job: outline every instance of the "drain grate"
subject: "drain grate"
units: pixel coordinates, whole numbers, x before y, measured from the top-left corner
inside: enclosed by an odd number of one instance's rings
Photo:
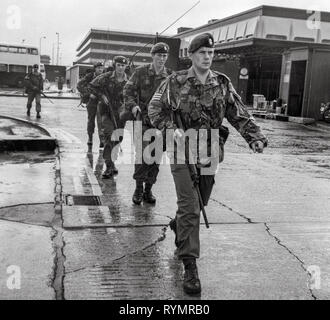
[[[65,201],[66,205],[73,206],[73,205],[84,206],[99,206],[101,205],[101,201],[99,196],[81,195],[66,195],[65,197]]]

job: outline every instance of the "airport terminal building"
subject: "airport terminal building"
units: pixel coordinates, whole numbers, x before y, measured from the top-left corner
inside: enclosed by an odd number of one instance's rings
[[[180,54],[181,68],[189,66],[188,51],[189,42],[197,35],[206,32],[212,33],[216,42],[216,51],[213,68],[228,75],[244,100],[248,104],[252,104],[253,94],[263,94],[268,101],[280,98],[288,105],[287,112],[289,116],[320,118],[319,109],[321,102],[330,101],[330,12],[310,12],[306,10],[266,6],[261,6],[221,20],[212,20],[208,24],[193,29],[185,28],[174,37],[181,39]]]

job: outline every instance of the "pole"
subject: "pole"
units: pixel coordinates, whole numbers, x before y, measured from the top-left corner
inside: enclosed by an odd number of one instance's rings
[[[54,42],[52,45],[52,64],[54,65],[55,64],[54,61]]]
[[[57,56],[56,65],[58,65],[59,61],[59,34],[60,33],[56,32],[57,38]]]
[[[41,57],[41,47],[42,39],[46,39],[46,36],[42,36],[41,38],[40,36],[39,43],[39,49],[40,53],[39,51]]]

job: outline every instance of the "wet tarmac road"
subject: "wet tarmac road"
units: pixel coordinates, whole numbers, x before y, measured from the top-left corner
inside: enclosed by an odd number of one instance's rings
[[[304,127],[296,124],[257,119],[271,143],[263,155],[252,155],[243,139],[233,130],[226,146],[225,160],[216,178],[216,185],[207,211],[211,225],[209,231],[201,226],[201,258],[199,262],[199,271],[203,287],[202,299],[330,299],[330,266],[329,249],[330,234],[329,133],[314,127]],[[132,179],[133,165],[118,164],[119,174],[114,179],[102,180],[103,161],[99,154],[97,137],[95,135],[93,153],[87,152],[86,111],[75,107],[75,101],[56,101],[56,107],[44,101],[41,123],[56,136],[60,143],[60,153],[55,156],[52,164],[56,177],[49,177],[44,180],[53,184],[51,190],[41,187],[45,193],[51,193],[61,214],[60,223],[54,225],[57,234],[50,236],[54,250],[49,253],[49,258],[58,262],[49,271],[55,297],[70,299],[191,299],[182,292],[182,268],[174,253],[174,238],[168,224],[176,209],[174,185],[168,167],[161,166],[159,178],[154,190],[157,197],[157,205],[134,206],[130,200],[135,187]],[[23,99],[15,98],[0,98],[0,113],[25,118]],[[309,266],[318,266],[322,272],[322,287],[307,286],[310,280]],[[129,138],[123,142],[123,152],[118,162],[132,158]],[[8,165],[15,158],[1,155],[2,161]],[[61,197],[63,204],[59,209],[59,199],[56,195]],[[5,220],[11,215],[7,210]],[[30,220],[31,225],[35,226],[36,221]],[[18,162],[26,162],[15,156]],[[50,220],[52,229],[54,221]]]

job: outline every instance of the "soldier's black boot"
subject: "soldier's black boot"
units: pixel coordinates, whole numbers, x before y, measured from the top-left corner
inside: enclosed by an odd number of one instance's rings
[[[148,203],[153,204],[156,202],[156,198],[153,195],[151,191],[152,187],[152,184],[146,183],[145,185],[145,189],[143,195],[143,200]]]
[[[37,112],[37,114],[36,118],[40,119],[41,118],[40,113],[41,112]]]
[[[30,117],[30,109],[27,109],[27,116]]]
[[[184,259],[183,261],[185,269],[183,285],[183,288],[186,294],[197,294],[201,293],[201,284],[198,276],[198,272],[197,268],[196,261],[195,259]]]
[[[119,171],[118,170],[114,164],[112,170],[113,170],[113,174],[118,174]]]
[[[140,205],[143,199],[143,182],[136,181],[136,188],[134,193],[133,196],[132,200],[134,204]]]
[[[176,219],[172,219],[169,224],[170,228],[174,233],[175,235],[175,243],[176,247],[180,247],[179,246],[177,238],[177,226]]]
[[[107,164],[106,169],[103,174],[102,177],[104,179],[108,179],[112,177],[114,173],[113,171],[113,167],[109,165],[108,166]]]
[[[93,135],[88,135],[88,140],[87,144],[88,146],[92,146],[93,144]]]

